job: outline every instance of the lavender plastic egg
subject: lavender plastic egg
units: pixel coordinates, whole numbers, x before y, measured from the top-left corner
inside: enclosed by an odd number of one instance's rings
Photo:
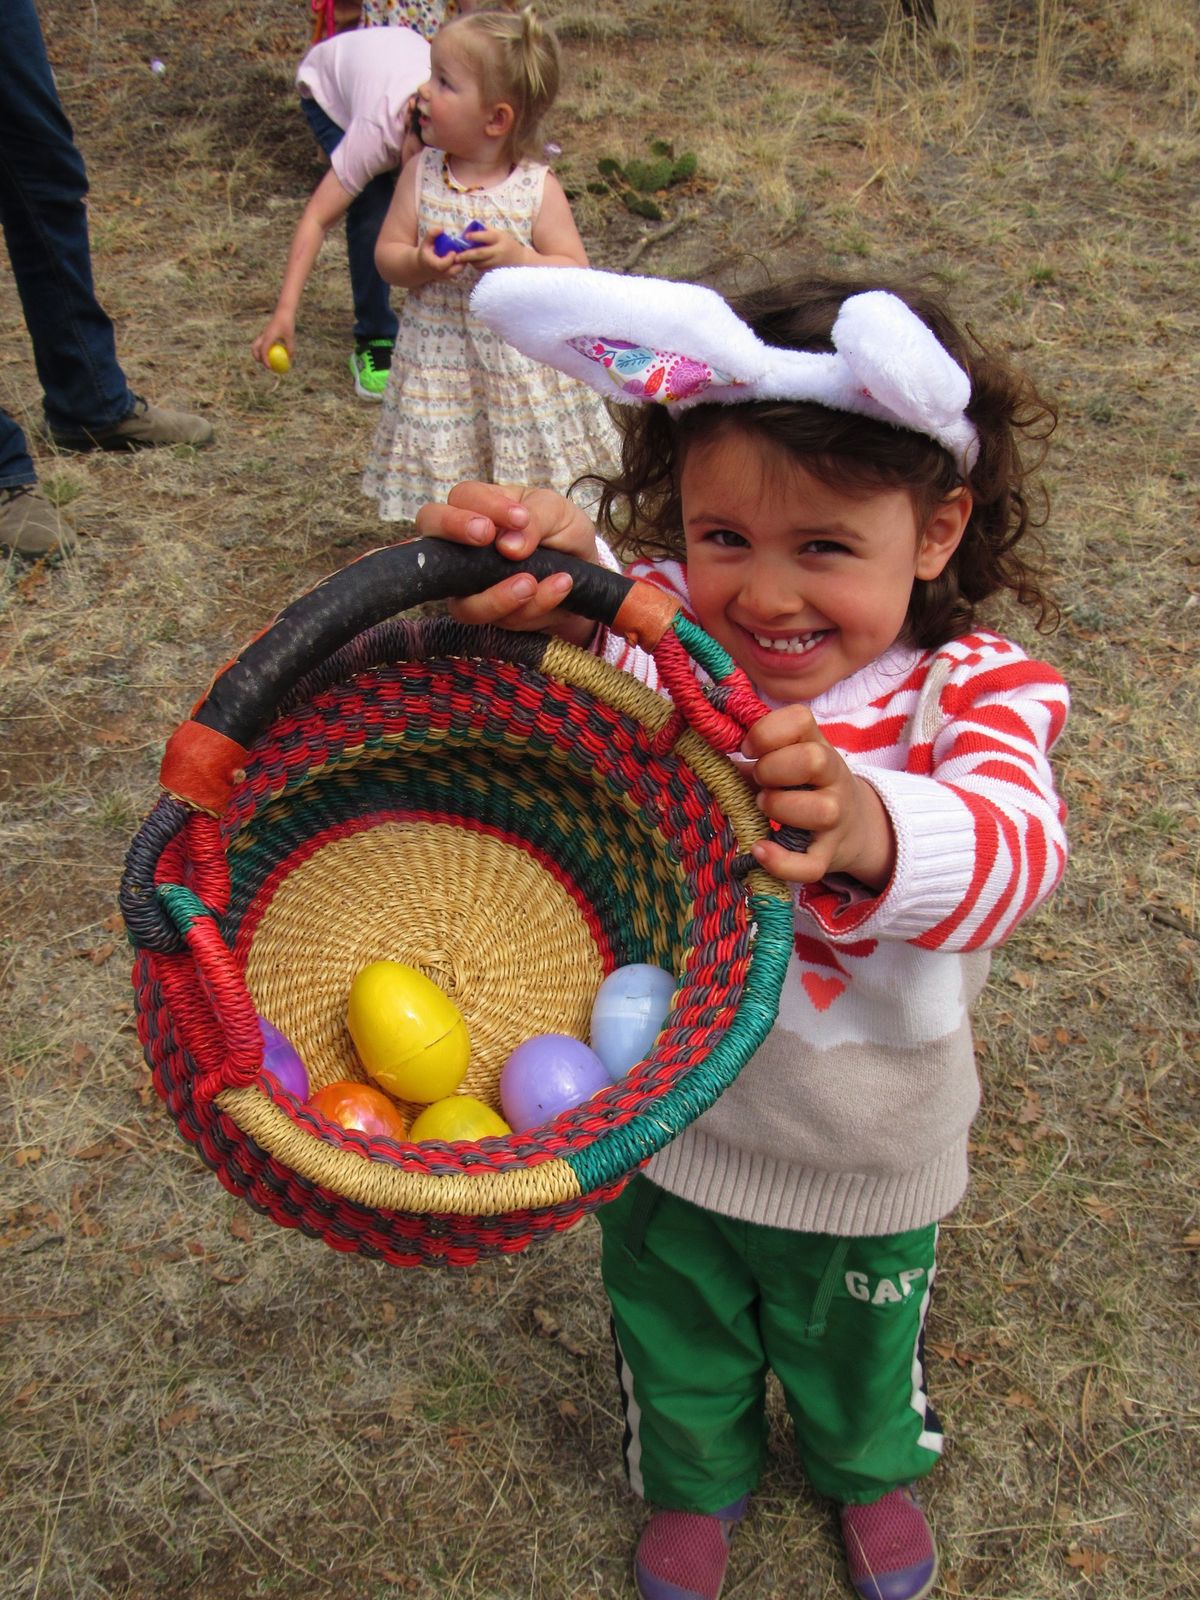
[[[309,1083],[307,1070],[302,1060],[289,1039],[264,1017],[259,1016],[258,1021],[264,1044],[262,1070],[271,1073],[281,1087],[301,1101],[306,1101],[309,1093]]]
[[[500,1098],[505,1119],[515,1131],[523,1131],[550,1121],[562,1112],[580,1104],[596,1093],[610,1087],[611,1081],[603,1062],[587,1045],[569,1035],[550,1033],[533,1037],[520,1045],[510,1054],[500,1074]]]
[[[593,1004],[590,1033],[591,1045],[604,1064],[613,1081],[617,1081],[637,1063],[648,1055],[669,1011],[677,980],[672,974],[654,965],[635,963],[617,968],[602,982]]]

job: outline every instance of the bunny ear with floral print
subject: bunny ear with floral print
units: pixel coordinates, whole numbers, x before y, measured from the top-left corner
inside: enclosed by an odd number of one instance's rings
[[[795,399],[858,413],[935,438],[967,473],[978,455],[977,431],[964,413],[971,394],[968,376],[909,307],[888,291],[867,291],[845,300],[832,330],[833,354],[775,348],[761,341],[718,293],[704,286],[574,268],[497,268],[485,274],[471,296],[471,309],[479,320],[523,353],[582,381],[620,404],[663,403],[677,411],[698,403],[732,404],[758,399]]]

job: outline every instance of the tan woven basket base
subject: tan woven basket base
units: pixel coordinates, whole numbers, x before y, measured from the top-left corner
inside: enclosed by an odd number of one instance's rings
[[[289,873],[276,891],[255,932],[245,977],[258,1009],[291,1039],[307,1065],[312,1089],[346,1078],[365,1078],[345,1024],[347,997],[355,974],[373,960],[390,959],[421,970],[455,1002],[467,1022],[472,1057],[462,1089],[498,1109],[499,1070],[515,1045],[540,1032],[565,1032],[586,1040],[592,1001],[604,974],[599,955],[579,906],[553,876],[522,849],[455,825],[388,823],[333,841]],[[418,1108],[401,1105],[408,1118]]]

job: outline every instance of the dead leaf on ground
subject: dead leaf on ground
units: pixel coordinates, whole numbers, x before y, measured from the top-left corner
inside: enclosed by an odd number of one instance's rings
[[[99,1159],[107,1155],[116,1153],[118,1148],[112,1139],[107,1138],[71,1152],[72,1158],[77,1160],[88,1161]]]
[[[555,1317],[543,1306],[535,1306],[532,1313],[535,1331],[538,1336],[559,1343],[571,1356],[582,1357],[586,1354],[585,1348],[572,1340]]]
[[[1039,1404],[1035,1397],[1027,1392],[1019,1389],[1013,1389],[1004,1396],[1002,1402],[1008,1409],[1023,1409],[1033,1411],[1039,1411]]]
[[[928,1340],[928,1347],[941,1358],[952,1362],[962,1369],[981,1359],[980,1353],[968,1349],[953,1342]]]
[[[1032,1088],[1026,1088],[1024,1102],[1018,1111],[1016,1117],[1018,1124],[1029,1125],[1040,1123],[1044,1114],[1041,1099],[1037,1090]]]
[[[169,1432],[178,1427],[189,1424],[197,1420],[200,1414],[200,1406],[194,1403],[188,1403],[179,1407],[159,1419],[159,1427],[162,1432]]]
[[[1116,1221],[1118,1214],[1116,1208],[1104,1201],[1098,1195],[1091,1193],[1083,1197],[1082,1204],[1087,1211],[1098,1220],[1106,1223]]]
[[[1111,1554],[1083,1546],[1069,1548],[1066,1558],[1067,1565],[1078,1570],[1088,1577],[1094,1577],[1102,1573],[1114,1558]]]
[[[90,960],[94,965],[100,965],[109,959],[113,954],[116,948],[115,941],[105,941],[97,946],[80,948],[75,953],[78,958]]]

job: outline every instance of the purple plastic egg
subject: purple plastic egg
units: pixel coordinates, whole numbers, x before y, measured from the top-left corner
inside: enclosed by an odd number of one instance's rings
[[[295,1048],[287,1037],[271,1023],[260,1015],[258,1019],[264,1046],[262,1070],[270,1073],[281,1087],[301,1101],[306,1101],[309,1093],[309,1083],[307,1069]]]
[[[611,1087],[611,1080],[602,1060],[586,1045],[570,1035],[550,1033],[536,1036],[519,1045],[509,1056],[500,1074],[500,1098],[505,1119],[515,1131],[523,1131],[547,1123],[563,1112],[584,1102],[597,1092]]]

